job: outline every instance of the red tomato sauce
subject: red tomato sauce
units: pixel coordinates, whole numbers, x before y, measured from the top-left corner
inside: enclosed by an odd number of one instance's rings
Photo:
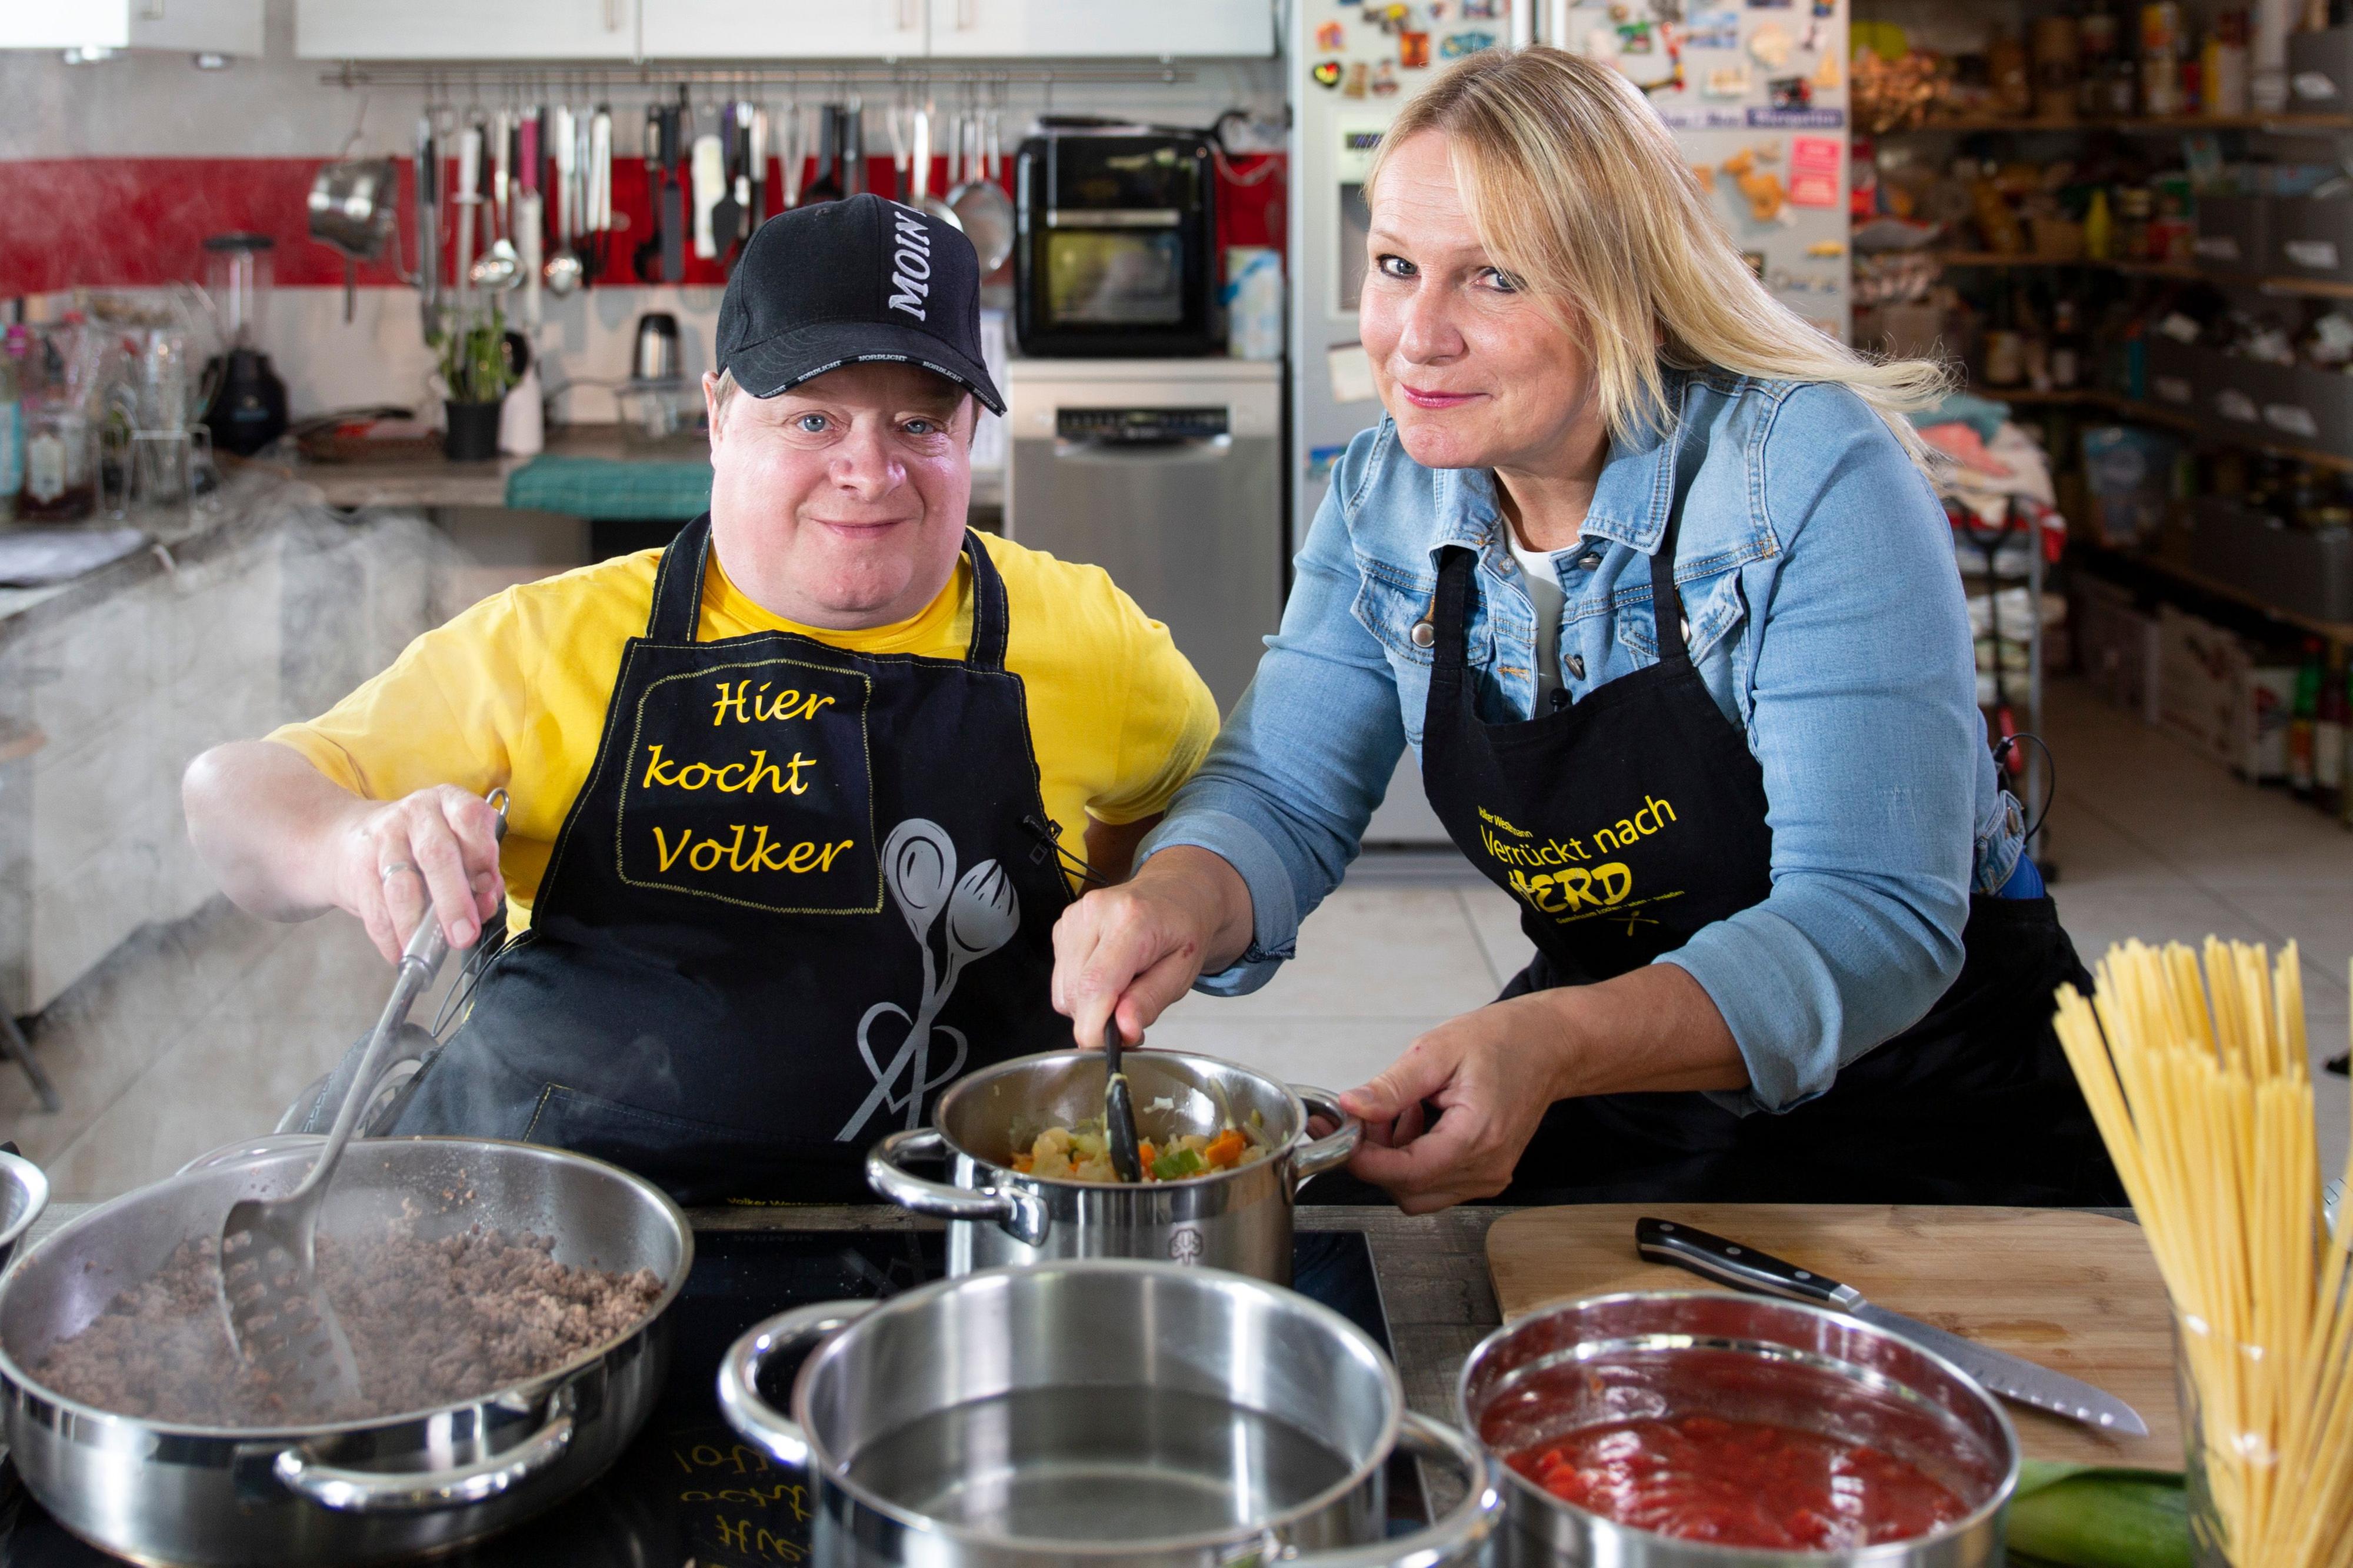
[[[1842,1549],[1917,1537],[1962,1517],[1968,1510],[1954,1493],[1906,1461],[1873,1448],[1786,1426],[1694,1415],[1669,1420],[1636,1420],[1588,1428],[1510,1455],[1511,1467],[1556,1497],[1619,1523],[1683,1539],[1761,1549]]]

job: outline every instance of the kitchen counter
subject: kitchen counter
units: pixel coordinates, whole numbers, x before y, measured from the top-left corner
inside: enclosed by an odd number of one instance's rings
[[[134,510],[120,524],[107,519],[92,520],[87,526],[96,529],[128,525],[148,535],[149,545],[67,581],[33,587],[0,587],[0,644],[139,584],[234,549],[274,525],[287,510],[311,499],[282,471],[254,464],[230,467],[223,485],[198,505]],[[0,524],[0,531],[58,525]]]
[[[285,473],[316,488],[326,505],[347,510],[373,507],[503,507],[509,476],[533,459],[503,456],[491,460],[461,462],[438,458],[329,463],[300,462]],[[554,426],[546,431],[546,452],[551,455],[617,460],[675,460],[700,455],[695,443],[670,443],[655,448],[627,443],[618,425]]]
[[[489,461],[457,462],[438,458],[324,464],[303,462],[288,473],[316,488],[327,505],[345,509],[371,507],[502,507],[509,476],[533,459],[503,456]],[[618,425],[577,425],[549,427],[545,447],[549,455],[626,461],[675,461],[701,455],[698,443],[678,441],[649,447],[627,441]],[[972,503],[976,508],[1001,508],[1003,497],[1002,471],[987,469],[974,472]]]

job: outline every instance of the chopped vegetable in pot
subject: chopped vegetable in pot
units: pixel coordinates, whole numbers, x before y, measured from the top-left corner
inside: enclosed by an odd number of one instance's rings
[[[1107,1140],[1099,1121],[1091,1120],[1073,1128],[1056,1126],[1039,1134],[1028,1151],[1015,1153],[1010,1163],[1015,1171],[1049,1179],[1110,1184],[1118,1181],[1110,1159]],[[1139,1150],[1146,1183],[1177,1180],[1234,1169],[1265,1157],[1266,1150],[1236,1128],[1228,1127],[1214,1137],[1197,1133],[1187,1133],[1163,1145],[1141,1139]]]

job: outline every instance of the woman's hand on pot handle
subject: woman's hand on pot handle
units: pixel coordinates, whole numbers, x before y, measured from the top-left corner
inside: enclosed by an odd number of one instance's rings
[[[1602,983],[1539,990],[1506,998],[1447,1021],[1419,1037],[1385,1073],[1341,1097],[1343,1106],[1366,1122],[1366,1137],[1350,1167],[1352,1173],[1388,1191],[1407,1213],[1422,1213],[1494,1195],[1507,1187],[1546,1110],[1556,1100],[1584,1095],[1744,1089],[1750,1083],[1746,1062],[1719,1009],[1694,976],[1672,963],[1650,963]],[[1433,1125],[1426,1121],[1424,1101],[1443,1113]]]
[[[1247,887],[1230,864],[1210,851],[1177,845],[1154,855],[1129,882],[1090,891],[1062,914],[1054,929],[1055,963],[1050,995],[1054,1008],[1072,1019],[1074,1038],[1084,1047],[1099,1046],[1114,1006],[1124,1037],[1133,1042],[1202,974],[1229,966],[1247,947],[1251,933],[1251,908]]]
[[[1365,1122],[1365,1138],[1350,1166],[1351,1174],[1386,1189],[1407,1214],[1422,1214],[1494,1195],[1509,1185],[1522,1153],[1556,1096],[1556,1052],[1545,1047],[1559,1027],[1540,996],[1496,1002],[1447,1021],[1418,1037],[1392,1066],[1367,1084],[1341,1095],[1341,1105]],[[1442,1112],[1434,1124],[1426,1119],[1425,1100]]]

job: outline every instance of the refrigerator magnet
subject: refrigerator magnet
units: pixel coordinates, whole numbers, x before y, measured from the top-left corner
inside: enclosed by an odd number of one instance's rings
[[[1359,342],[1331,347],[1326,351],[1327,374],[1333,402],[1342,404],[1377,400],[1377,393],[1369,355]]]

